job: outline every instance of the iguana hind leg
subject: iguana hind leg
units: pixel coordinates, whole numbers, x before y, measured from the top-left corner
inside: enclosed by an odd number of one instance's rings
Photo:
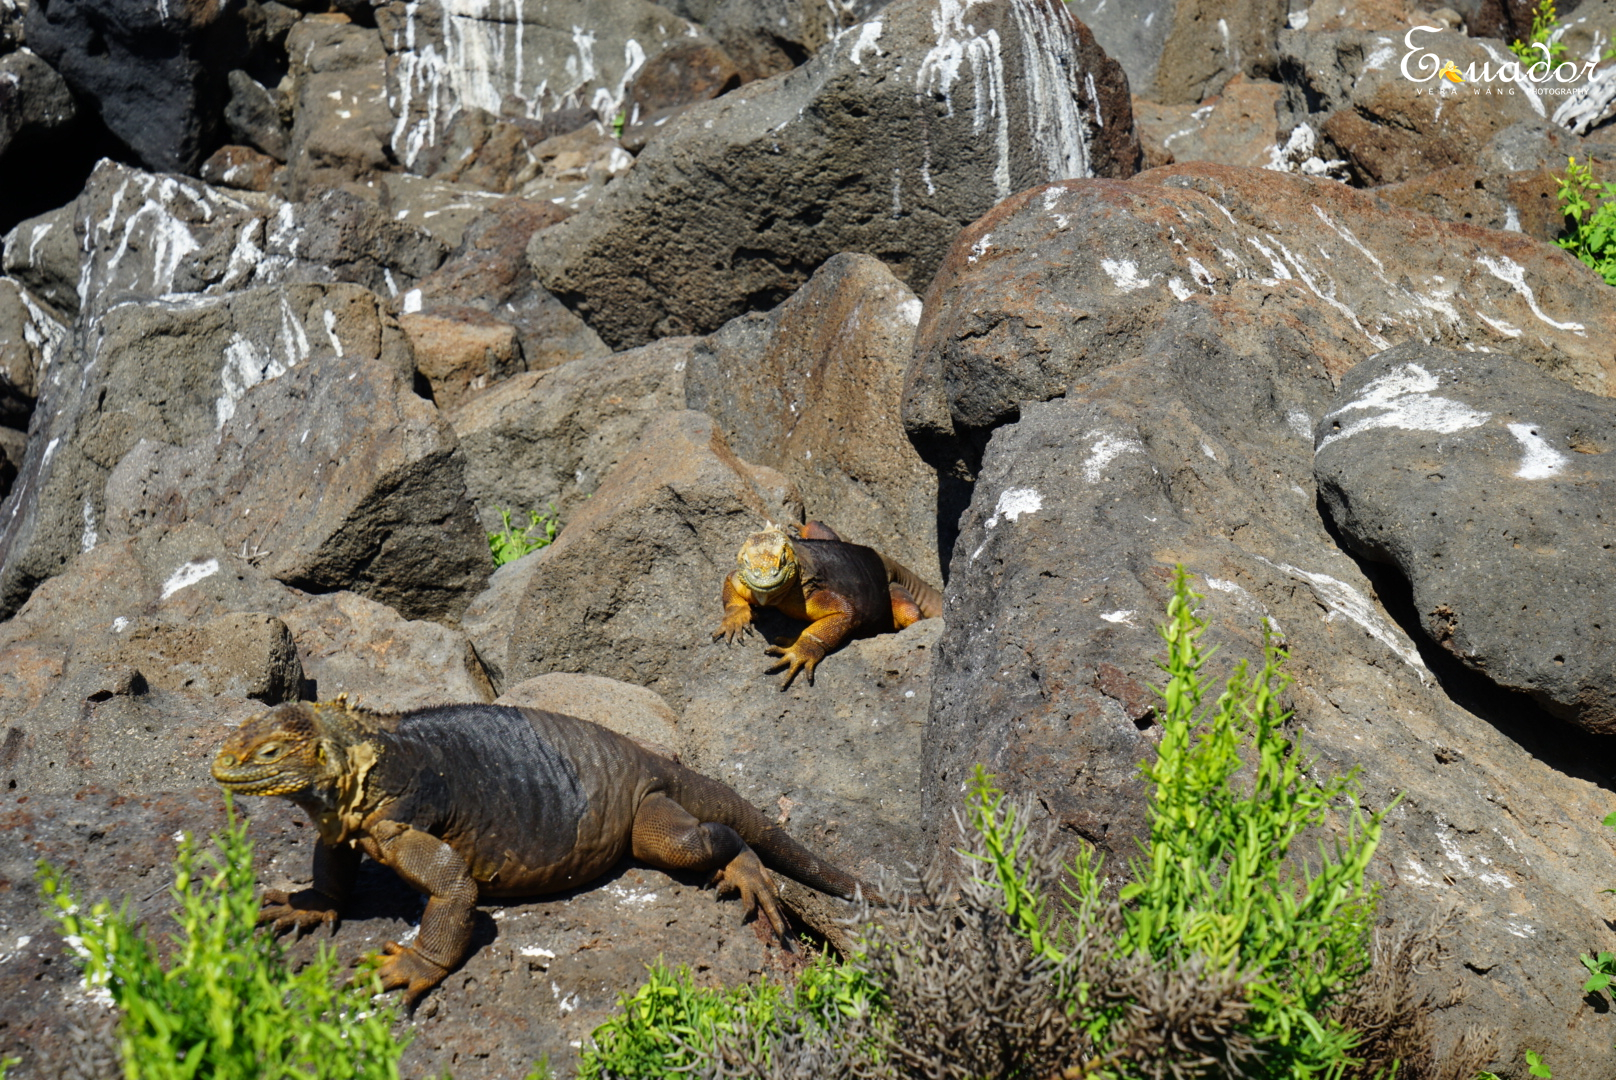
[[[654,792],[641,801],[632,828],[632,852],[634,857],[662,870],[715,871],[714,881],[721,893],[739,891],[747,914],[759,911],[784,947],[790,948],[787,926],[775,889],[758,857],[733,828],[719,822],[701,822],[665,793]]]
[[[917,601],[903,585],[894,582],[889,584],[889,591],[891,599],[893,622],[897,630],[902,630],[926,617]]]
[[[411,1007],[463,960],[470,942],[477,888],[463,857],[440,838],[400,823],[385,821],[370,827],[366,843],[367,853],[391,869],[410,886],[429,895],[415,942],[408,946],[388,941],[383,949],[388,958],[377,970],[384,989],[404,988],[406,1006]]]

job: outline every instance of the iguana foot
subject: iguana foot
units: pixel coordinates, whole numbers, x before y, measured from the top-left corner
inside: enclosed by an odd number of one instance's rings
[[[323,924],[327,926],[334,936],[340,922],[339,906],[329,897],[314,889],[306,889],[290,894],[280,890],[266,889],[262,897],[262,905],[257,918],[257,925],[271,925],[273,935],[278,936],[295,929],[298,937]]]
[[[767,669],[766,673],[772,674],[785,668],[789,669],[779,688],[783,691],[789,687],[800,670],[806,670],[808,685],[814,685],[814,669],[827,652],[822,644],[805,631],[792,645],[778,644],[765,649],[766,655],[780,657],[780,661]],[[782,638],[781,643],[787,640]]]
[[[448,969],[424,957],[413,948],[389,940],[382,949],[387,958],[376,971],[384,991],[403,988],[405,1007],[411,1011],[425,993],[440,983],[450,973]]]
[[[753,850],[745,849],[714,874],[713,882],[721,896],[736,892],[740,893],[747,916],[759,911],[786,951],[794,951],[788,932],[788,927],[774,886]]]
[[[736,638],[748,634],[755,633],[752,623],[752,615],[750,609],[727,615],[719,628],[712,633],[712,640],[716,641],[721,638],[725,640],[726,644],[733,644]]]

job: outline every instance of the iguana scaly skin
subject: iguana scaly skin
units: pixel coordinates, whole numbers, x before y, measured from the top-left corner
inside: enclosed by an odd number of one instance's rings
[[[403,987],[409,1005],[444,978],[467,954],[478,898],[533,896],[583,885],[629,854],[659,869],[715,873],[720,889],[740,891],[748,914],[759,909],[784,943],[787,925],[764,865],[837,898],[882,900],[854,878],[817,857],[729,788],[589,721],[545,711],[494,705],[449,705],[390,715],[353,708],[342,697],[331,703],[288,703],[251,718],[225,741],[212,766],[215,780],[237,795],[280,795],[302,806],[318,828],[311,888],[292,894],[266,889],[259,918],[278,933],[336,924],[364,853],[429,897],[414,944],[387,943],[379,974],[386,989]]]
[[[869,547],[848,543],[821,522],[809,522],[795,539],[772,527],[747,537],[737,556],[739,568],[725,579],[721,593],[726,617],[711,637],[731,643],[744,631],[750,631],[754,606],[773,606],[792,618],[811,622],[795,639],[779,638],[765,653],[782,659],[767,671],[788,669],[780,689],[788,688],[800,670],[805,670],[811,686],[818,662],[854,634],[898,631],[924,618],[940,617],[944,606],[940,593],[909,569]]]

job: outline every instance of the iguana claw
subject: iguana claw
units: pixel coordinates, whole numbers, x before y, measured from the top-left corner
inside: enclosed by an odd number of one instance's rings
[[[336,934],[340,921],[340,910],[331,898],[314,889],[305,889],[291,895],[281,890],[265,889],[262,898],[262,905],[257,918],[257,925],[270,925],[272,933],[277,936],[295,929],[298,937],[323,924],[327,927],[332,935]]]

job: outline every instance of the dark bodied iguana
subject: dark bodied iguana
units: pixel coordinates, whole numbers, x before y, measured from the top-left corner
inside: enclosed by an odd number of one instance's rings
[[[811,686],[816,664],[855,633],[879,633],[902,629],[922,619],[940,617],[944,608],[940,593],[909,569],[869,547],[848,543],[821,522],[808,522],[795,539],[772,526],[747,538],[737,556],[739,568],[725,579],[721,593],[726,617],[711,637],[732,643],[738,635],[751,629],[753,606],[773,606],[788,616],[812,623],[794,639],[780,638],[765,653],[782,658],[768,672],[789,668],[780,689],[788,688],[800,670],[805,670]]]
[[[489,705],[447,705],[391,715],[355,708],[341,697],[331,703],[287,703],[250,719],[226,740],[212,765],[215,781],[238,795],[282,795],[305,809],[318,829],[311,888],[292,894],[266,889],[258,921],[279,933],[336,924],[364,853],[429,897],[414,944],[387,943],[379,974],[386,989],[403,987],[409,1005],[441,980],[466,956],[479,897],[522,897],[584,885],[627,855],[669,871],[713,871],[721,889],[740,892],[748,914],[758,909],[784,944],[787,926],[764,864],[814,889],[845,899],[882,900],[856,879],[815,856],[732,790],[597,724],[541,710]]]

